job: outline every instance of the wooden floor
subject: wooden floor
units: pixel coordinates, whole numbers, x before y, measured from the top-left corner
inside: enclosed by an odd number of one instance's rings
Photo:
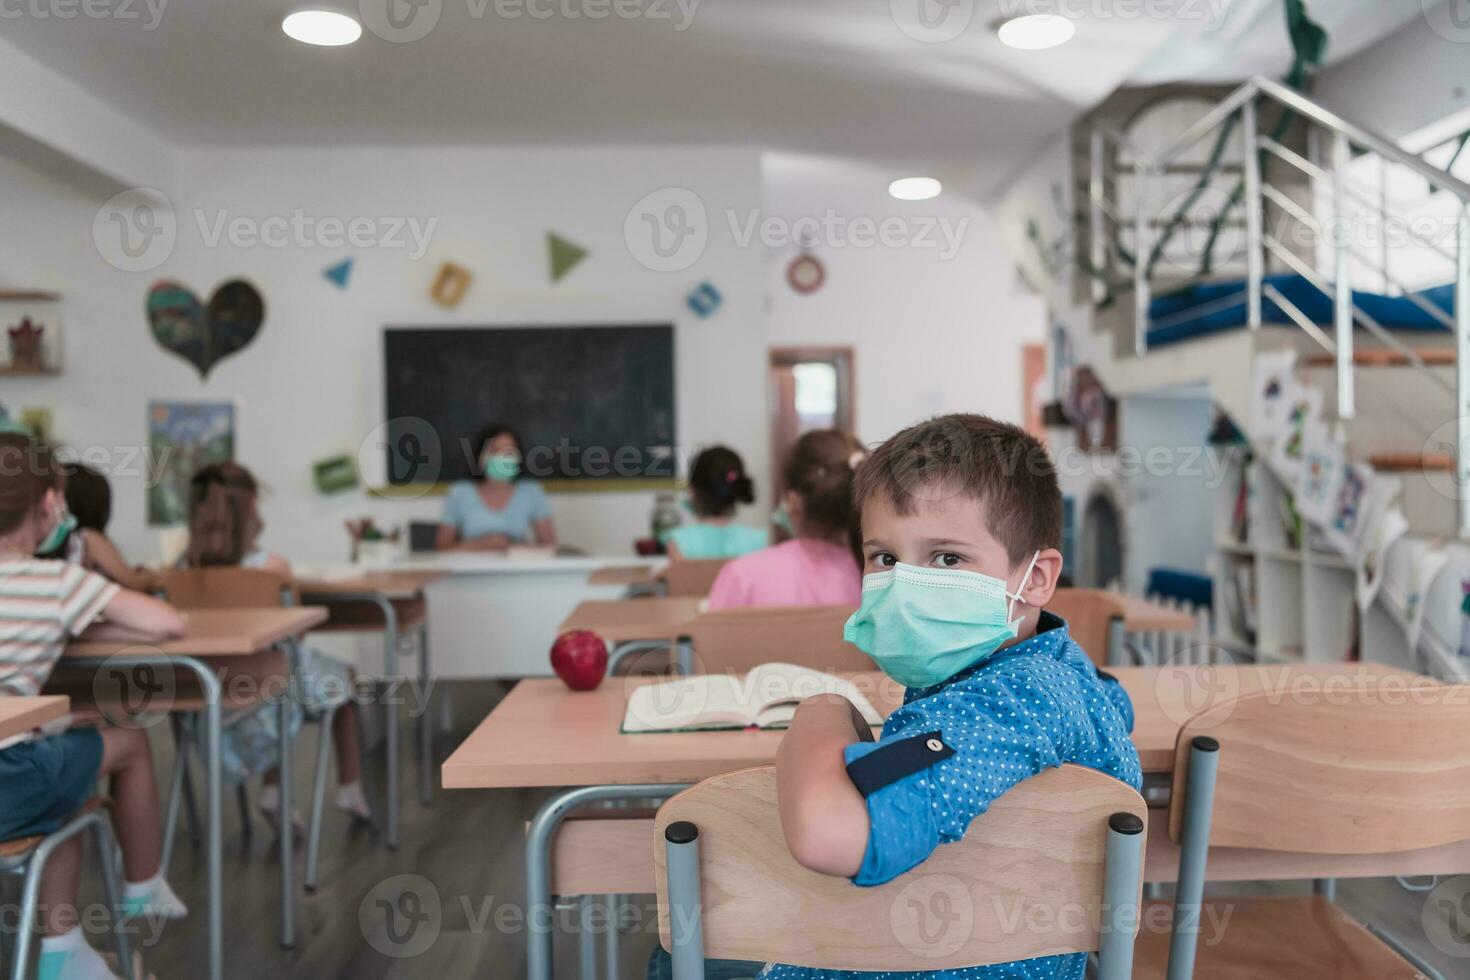
[[[320,890],[299,898],[297,949],[285,951],[277,943],[278,878],[274,838],[257,816],[250,840],[243,839],[233,797],[227,797],[225,820],[225,967],[227,977],[392,980],[525,976],[522,827],[545,792],[436,790],[433,805],[425,809],[417,800],[415,772],[406,750],[402,800],[402,846],[390,853],[367,828],[351,829],[346,817],[331,811],[324,835]],[[183,835],[169,880],[194,913],[144,949],[149,967],[162,980],[200,977],[205,962],[203,853]],[[1393,880],[1341,881],[1338,900],[1350,913],[1383,926],[1451,977],[1470,975],[1470,959],[1454,959],[1428,943],[1420,920],[1426,896],[1403,891]],[[499,686],[488,684],[443,684],[435,695],[451,698],[455,730],[439,746],[439,759],[472,728],[501,694]],[[640,979],[657,934],[650,900],[644,897],[625,913],[621,945],[622,977]],[[570,905],[557,912],[557,977],[577,977],[577,911]],[[298,752],[297,772],[303,799],[315,729],[308,729]],[[1211,893],[1250,894],[1308,890],[1295,885],[1216,888]],[[157,731],[154,754],[163,780],[173,762],[167,737]],[[89,881],[83,895],[95,893],[95,882]]]

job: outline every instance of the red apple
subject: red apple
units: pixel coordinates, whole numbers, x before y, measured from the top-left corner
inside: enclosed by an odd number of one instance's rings
[[[609,656],[606,643],[599,635],[589,630],[571,630],[558,636],[552,645],[550,659],[554,671],[571,690],[581,691],[592,690],[598,687],[606,673]]]

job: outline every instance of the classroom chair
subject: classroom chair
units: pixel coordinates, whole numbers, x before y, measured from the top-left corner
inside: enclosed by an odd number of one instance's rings
[[[670,596],[707,596],[718,574],[728,560],[724,558],[708,559],[689,559],[685,558],[669,562],[658,578],[663,594]]]
[[[1099,951],[1100,980],[1126,980],[1130,974],[1139,903],[1147,812],[1143,799],[1131,787],[1096,770],[1066,764],[1018,783],[972,823],[963,840],[940,846],[922,865],[880,886],[858,888],[845,879],[817,874],[798,865],[787,850],[777,809],[775,767],[755,767],[710,778],[668,800],[657,812],[654,844],[660,942],[672,955],[674,980],[702,979],[705,958],[776,962],[832,970],[893,971],[955,969],[1060,954]]]
[[[133,980],[134,964],[121,920],[122,895],[118,878],[119,855],[106,812],[106,800],[95,797],[64,825],[53,833],[0,842],[0,874],[22,877],[22,897],[9,976],[18,980],[25,977],[33,946],[34,925],[38,910],[40,881],[46,864],[55,850],[67,841],[84,833],[90,833],[102,876],[105,898],[112,917],[114,949],[119,969],[124,977]]]
[[[1114,593],[1099,589],[1057,588],[1045,609],[1066,621],[1071,638],[1086,652],[1095,665],[1101,668],[1122,662],[1124,651],[1124,608]]]
[[[300,604],[296,585],[288,579],[266,570],[232,567],[199,568],[161,572],[159,589],[171,603],[181,610],[276,607]],[[304,887],[309,891],[315,890],[318,880],[320,840],[325,806],[325,792],[331,745],[332,725],[338,705],[325,711],[320,718],[308,721],[319,726],[311,812],[307,840],[307,851]],[[174,839],[180,789],[192,800],[192,785],[187,772],[186,756],[181,750],[169,796],[165,837],[165,865]],[[242,826],[248,837],[251,824],[247,785],[241,782],[237,787]],[[368,769],[365,749],[362,753],[364,778]],[[283,814],[281,832],[286,832],[285,822],[290,820],[290,814]],[[363,737],[359,725],[359,741]]]
[[[694,671],[702,673],[745,672],[766,662],[779,661],[822,670],[841,671],[872,671],[878,669],[871,658],[843,639],[843,626],[855,610],[846,606],[802,606],[798,607],[749,607],[701,613],[688,625],[687,636]]]
[[[1380,874],[1393,874],[1393,855],[1470,840],[1470,687],[1426,682],[1412,690],[1370,684],[1303,695],[1261,691],[1214,705],[1187,721],[1178,737],[1167,836],[1181,847],[1178,879],[1170,932],[1146,930],[1138,943],[1138,977],[1201,978],[1330,976],[1342,980],[1381,980],[1440,975],[1382,929],[1358,923],[1332,901],[1332,881],[1319,881],[1313,895],[1202,899],[1209,847],[1331,855],[1373,855]],[[1221,937],[1199,942],[1200,923],[1220,922],[1227,905],[1231,915]],[[1146,906],[1145,921],[1165,920],[1157,901]]]

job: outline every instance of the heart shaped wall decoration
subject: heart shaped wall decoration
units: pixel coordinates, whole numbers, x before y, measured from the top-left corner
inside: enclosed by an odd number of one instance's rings
[[[254,339],[264,321],[264,303],[258,291],[247,281],[236,279],[220,284],[206,304],[202,303],[188,287],[166,280],[153,284],[147,296],[146,309],[154,338],[164,348],[194,365],[204,380],[212,368],[223,359],[240,351]]]

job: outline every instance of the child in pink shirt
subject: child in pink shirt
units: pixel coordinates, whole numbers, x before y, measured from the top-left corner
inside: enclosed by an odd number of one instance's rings
[[[748,554],[726,563],[713,584],[707,603],[710,610],[755,606],[844,605],[855,607],[861,602],[861,573],[851,541],[853,472],[865,453],[854,437],[836,430],[819,430],[804,434],[796,443],[784,471],[785,504],[795,539]]]

